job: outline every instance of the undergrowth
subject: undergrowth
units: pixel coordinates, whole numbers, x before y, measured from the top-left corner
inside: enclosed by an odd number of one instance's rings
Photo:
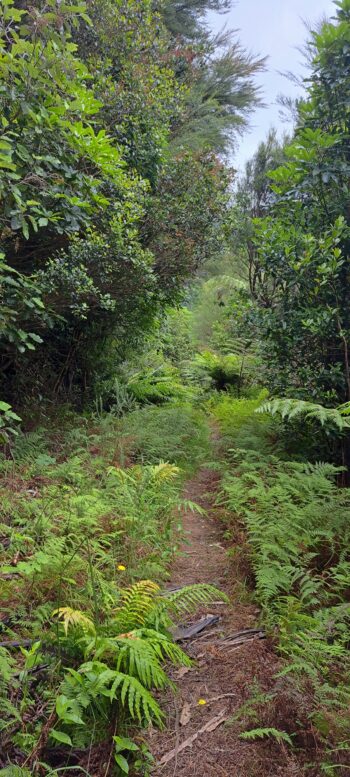
[[[350,723],[350,662],[349,655],[350,633],[350,575],[349,526],[350,492],[337,486],[340,469],[328,463],[313,463],[287,460],[270,452],[280,446],[267,417],[259,414],[257,425],[252,414],[259,400],[236,400],[226,397],[213,405],[214,416],[226,435],[226,472],[223,478],[220,502],[225,505],[228,528],[240,527],[245,530],[250,561],[254,576],[255,596],[261,608],[262,623],[277,644],[279,654],[284,660],[276,680],[277,696],[281,697],[283,686],[287,683],[290,693],[309,700],[306,705],[308,722],[303,719],[300,702],[299,715],[284,715],[286,735],[293,738],[309,727],[313,737],[325,753],[320,768],[322,773],[342,774],[341,768],[349,762],[348,734]],[[259,727],[246,734],[244,738],[273,735],[258,719]],[[237,441],[246,443],[243,448],[238,447]],[[236,433],[236,448],[232,446]]]
[[[204,418],[189,407],[171,406],[165,408],[145,407],[119,419],[113,414],[103,414],[97,406],[95,416],[85,419],[68,414],[57,427],[36,429],[33,433],[19,435],[12,448],[11,457],[1,459],[2,495],[0,514],[1,557],[0,688],[0,762],[5,774],[52,774],[76,766],[89,775],[102,762],[116,774],[127,773],[132,762],[135,773],[147,775],[153,762],[142,736],[142,728],[151,723],[163,726],[163,714],[154,693],[169,684],[166,666],[170,663],[189,665],[189,660],[170,634],[176,620],[219,595],[215,587],[197,584],[169,594],[164,587],[170,561],[181,539],[180,508],[199,510],[198,506],[182,499],[184,473],[179,466],[195,466],[209,450],[208,435]],[[127,735],[131,723],[134,731],[132,740]]]
[[[188,403],[179,405],[175,403],[158,407],[150,405],[140,408],[134,412],[125,415],[121,422],[121,428],[124,434],[131,437],[133,456],[137,461],[157,462],[161,458],[168,461],[176,462],[185,470],[189,472],[205,462],[210,454],[210,442],[208,426],[202,410],[196,410]]]
[[[157,404],[121,393],[108,414],[97,401],[93,415],[76,417],[69,411],[55,425],[38,427],[30,434],[19,434],[0,462],[2,481],[0,535],[2,543],[0,649],[1,777],[26,777],[31,774],[49,775],[76,768],[90,776],[103,765],[104,773],[151,775],[152,759],[142,733],[146,725],[164,725],[159,692],[170,684],[167,668],[171,663],[189,665],[189,659],[172,639],[173,625],[202,604],[218,597],[217,589],[203,584],[170,593],[165,586],[170,562],[181,540],[180,509],[201,510],[181,497],[185,478],[212,457],[208,415],[220,436],[218,469],[222,472],[222,490],[218,498],[227,527],[226,538],[245,536],[255,597],[261,608],[261,621],[280,655],[280,668],[268,693],[255,692],[231,720],[242,740],[271,739],[283,747],[304,748],[304,764],[312,740],[321,773],[342,774],[350,765],[348,741],[350,698],[350,619],[349,490],[338,488],[340,468],[328,463],[289,460],[285,444],[286,428],[266,411],[266,392],[252,389],[249,397],[235,397],[227,391],[202,395],[202,409],[177,396]],[[238,561],[240,550],[235,546],[229,554]]]
[[[266,398],[267,394],[266,390],[255,390],[255,396],[238,398],[226,393],[214,395],[207,403],[207,407],[212,417],[218,425],[222,442],[222,448],[225,453],[233,447],[252,449],[262,452],[271,452],[272,448],[278,444],[278,435],[276,435],[276,422],[267,415],[256,415],[255,412]]]

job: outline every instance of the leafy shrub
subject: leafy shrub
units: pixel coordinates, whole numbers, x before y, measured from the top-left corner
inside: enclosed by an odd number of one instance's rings
[[[170,400],[189,400],[191,397],[191,390],[182,384],[179,372],[175,367],[168,363],[163,362],[160,366],[137,372],[131,375],[127,382],[127,387],[130,394],[141,404],[153,403],[154,404],[161,404]]]
[[[0,445],[8,443],[11,437],[18,435],[18,431],[15,424],[21,421],[21,418],[11,409],[11,405],[5,402],[0,401]]]

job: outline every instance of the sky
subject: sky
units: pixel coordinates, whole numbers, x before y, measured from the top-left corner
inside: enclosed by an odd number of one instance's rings
[[[256,78],[261,88],[261,95],[266,107],[257,109],[251,118],[250,131],[245,134],[234,156],[234,166],[241,170],[246,160],[253,155],[259,143],[264,140],[270,127],[274,126],[282,133],[291,128],[290,124],[283,123],[280,117],[280,109],[276,102],[279,93],[295,97],[301,90],[281,74],[290,72],[301,75],[305,72],[302,55],[298,49],[307,40],[307,31],[304,23],[314,23],[324,16],[333,16],[335,8],[332,0],[235,0],[231,11],[224,15],[208,14],[208,25],[216,32],[225,27],[239,30],[239,39],[244,47],[259,56],[268,56],[267,69]]]

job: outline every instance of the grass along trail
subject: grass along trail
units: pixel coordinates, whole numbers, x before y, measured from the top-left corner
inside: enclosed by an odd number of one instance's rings
[[[218,615],[220,620],[184,645],[194,661],[192,669],[174,669],[171,676],[177,687],[176,694],[169,690],[165,700],[162,693],[162,707],[166,713],[166,729],[162,731],[151,730],[149,746],[156,760],[154,773],[167,777],[263,777],[280,775],[291,777],[300,773],[300,765],[284,744],[271,740],[247,742],[239,738],[239,732],[259,726],[259,721],[245,725],[249,717],[247,712],[253,696],[257,713],[260,698],[265,697],[276,683],[277,659],[268,641],[252,633],[250,639],[232,638],[237,632],[259,629],[257,608],[242,595],[243,581],[237,564],[229,562],[223,539],[223,531],[219,521],[220,511],[214,504],[219,486],[218,474],[204,468],[188,483],[185,496],[205,509],[205,516],[185,510],[183,517],[185,539],[181,551],[172,568],[170,588],[201,582],[214,584],[228,595],[229,604],[215,603],[197,613],[196,619],[209,614]],[[283,720],[276,724],[276,715],[289,717],[281,699],[281,709],[272,704],[273,725],[283,728]]]

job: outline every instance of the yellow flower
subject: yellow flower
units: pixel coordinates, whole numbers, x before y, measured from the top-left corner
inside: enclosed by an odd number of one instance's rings
[[[201,698],[201,699],[198,700],[198,705],[205,705],[207,704],[206,700]]]
[[[126,568],[123,564],[119,564],[117,567],[118,571],[125,571],[126,569]]]

